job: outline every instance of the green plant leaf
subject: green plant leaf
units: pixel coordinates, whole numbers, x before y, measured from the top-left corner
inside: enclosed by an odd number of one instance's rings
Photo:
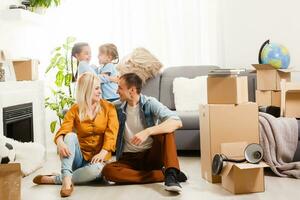
[[[65,86],[70,86],[72,79],[72,75],[73,74],[69,73],[65,75],[65,84],[64,82]]]
[[[56,47],[58,48],[55,48],[53,52],[57,52],[61,50],[61,47]]]
[[[63,57],[59,57],[58,61],[57,61],[56,65],[59,70],[64,70],[66,67],[66,59]]]
[[[74,43],[76,40],[76,38],[71,36],[69,37],[67,37],[66,42],[70,44],[70,43]]]
[[[57,94],[57,90],[56,92],[53,88],[50,88],[51,91],[54,96],[58,95]]]
[[[63,44],[63,48],[66,50],[71,50],[71,47],[69,45],[65,44]]]
[[[55,67],[59,59],[60,62],[60,59],[59,58],[61,57],[61,53],[56,53],[53,58],[51,58],[50,64],[46,70],[45,73],[48,73],[51,69]],[[62,60],[61,62],[63,62]]]
[[[56,79],[55,84],[59,87],[61,87],[64,80],[64,78],[63,71],[58,71],[56,75]]]
[[[60,102],[60,105],[61,109],[64,109],[65,104],[67,103],[66,99],[62,99]]]
[[[60,4],[60,0],[54,0],[56,6],[58,6]]]
[[[58,104],[54,103],[50,103],[49,106],[52,110],[58,112],[59,110],[59,108]]]
[[[53,121],[50,123],[50,127],[51,133],[54,133],[56,127],[57,121]]]
[[[72,76],[68,65],[72,62],[70,53],[72,52],[70,50],[76,41],[75,37],[67,37],[64,43],[52,50],[51,54],[50,63],[46,70],[46,73],[52,70],[57,70],[56,75],[55,73],[56,78],[54,82],[53,81],[51,86],[50,84],[51,96],[45,98],[45,104],[44,104],[46,108],[55,112],[58,118],[55,123],[53,122],[52,126],[55,126],[53,130],[54,130],[57,124],[60,125],[63,118],[62,110],[65,108],[70,108],[74,104],[75,100],[73,96],[72,91],[74,91],[74,85],[71,84],[71,80]],[[42,1],[52,2],[52,5],[57,2],[61,3],[61,0],[44,0]],[[48,73],[47,75],[52,76],[52,73]],[[54,84],[58,87],[53,86]],[[35,1],[41,1],[37,0]]]

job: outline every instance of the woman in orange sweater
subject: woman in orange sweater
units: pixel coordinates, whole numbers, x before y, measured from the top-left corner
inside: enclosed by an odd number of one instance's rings
[[[73,184],[84,183],[94,180],[100,176],[105,162],[111,158],[112,151],[115,151],[115,147],[119,124],[118,123],[117,114],[114,105],[100,98],[101,94],[100,81],[96,75],[86,72],[79,77],[77,85],[76,102],[66,114],[63,122],[54,139],[58,149],[62,164],[61,167],[61,175],[42,175],[36,176],[33,180],[34,183],[39,184],[63,184],[60,193],[62,197],[70,196],[73,190]]]

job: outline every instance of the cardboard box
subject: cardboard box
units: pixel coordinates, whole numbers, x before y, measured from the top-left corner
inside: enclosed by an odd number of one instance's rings
[[[256,90],[256,102],[258,105],[259,106],[275,106],[280,107],[281,105],[281,92],[279,91],[266,91]]]
[[[19,163],[11,163],[7,164],[0,164],[0,199],[7,200],[20,200],[21,198],[21,168]]]
[[[39,61],[37,60],[28,59],[26,60],[12,60],[16,77],[17,82],[18,81],[29,80],[38,80],[38,67]]]
[[[207,79],[207,88],[208,104],[237,104],[244,103],[248,102],[248,85],[247,76],[239,76],[241,77],[233,76],[209,76]]]
[[[300,118],[300,83],[297,83],[282,81],[281,84],[282,89],[281,94],[281,116],[286,117],[291,117]]]
[[[200,108],[199,119],[200,117],[200,129],[201,159],[201,171],[202,177],[210,182],[215,183],[221,182],[221,176],[213,176],[211,167],[214,155],[221,152],[221,144],[223,143],[240,142],[244,141],[248,143],[259,143],[258,109],[258,107],[256,103],[249,102],[244,104],[235,105],[231,104],[215,104],[201,105]]]
[[[221,173],[222,179],[222,187],[230,192],[235,194],[239,194],[259,192],[264,192],[265,190],[264,171],[264,167],[269,166],[262,162],[256,164],[246,163],[240,163],[226,162]],[[247,143],[222,143],[221,146],[221,152],[229,158],[243,157],[243,153]]]
[[[280,85],[281,80],[285,79],[286,81],[290,81],[291,79],[291,72],[296,71],[292,69],[276,69],[270,65],[266,64],[253,64],[254,68],[256,69],[257,77],[257,89],[260,90],[281,90]]]

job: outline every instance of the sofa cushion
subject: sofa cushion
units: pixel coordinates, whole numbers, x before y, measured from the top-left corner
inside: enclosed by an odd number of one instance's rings
[[[147,80],[145,84],[142,89],[142,94],[149,96],[155,97],[155,98],[159,100],[160,91],[159,93],[160,87],[160,82],[161,74],[158,75],[154,78]]]
[[[176,111],[181,120],[183,125],[182,129],[189,130],[198,130],[199,128],[199,112],[197,111]]]
[[[191,79],[182,77],[178,77],[174,79],[173,86],[174,99],[176,110],[177,111],[198,111],[199,109],[199,104],[207,104],[207,76],[198,76],[198,77]]]
[[[173,82],[174,78],[179,77],[194,78],[198,76],[200,76],[207,75],[210,70],[218,68],[217,66],[181,66],[177,67],[170,67],[165,69],[161,77],[160,90],[160,102],[167,106],[169,108],[173,110],[175,110],[174,96],[173,93]]]

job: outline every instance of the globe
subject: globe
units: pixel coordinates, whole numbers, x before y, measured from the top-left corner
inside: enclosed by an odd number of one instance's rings
[[[264,42],[260,49],[259,56],[259,64],[269,64],[273,66],[274,68],[279,69],[287,69],[290,63],[290,56],[288,51],[287,48],[280,44],[272,43],[268,40]]]

